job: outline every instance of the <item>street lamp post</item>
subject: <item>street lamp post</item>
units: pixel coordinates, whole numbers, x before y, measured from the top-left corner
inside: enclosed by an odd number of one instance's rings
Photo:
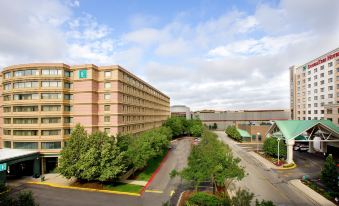
[[[277,138],[278,144],[278,166],[279,164],[279,154],[280,156],[279,152],[280,152],[279,146],[280,142],[280,138]]]
[[[259,137],[260,133],[258,131],[257,136],[257,154],[259,150],[258,146],[259,144]]]

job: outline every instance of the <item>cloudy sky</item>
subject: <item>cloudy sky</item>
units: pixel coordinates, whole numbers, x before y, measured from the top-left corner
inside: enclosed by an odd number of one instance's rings
[[[112,1],[96,0],[12,0],[10,1],[0,1],[0,67],[21,63],[40,62],[63,62],[67,64],[75,64],[92,63],[98,65],[119,64],[142,78],[171,97],[171,104],[184,104],[194,109],[216,109],[220,110],[241,109],[276,109],[289,107],[289,86],[288,69],[290,65],[301,64],[339,46],[339,0],[275,0],[271,1],[239,0],[175,0],[169,1],[145,0],[116,0]]]

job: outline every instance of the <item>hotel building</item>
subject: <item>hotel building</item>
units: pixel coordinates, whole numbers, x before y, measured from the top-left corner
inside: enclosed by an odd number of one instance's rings
[[[39,151],[43,157],[55,157],[50,162],[46,161],[45,164],[55,164],[57,156],[67,140],[74,126],[79,122],[88,132],[103,131],[111,135],[115,135],[119,133],[127,133],[136,134],[152,128],[159,127],[170,114],[170,98],[150,85],[118,65],[99,67],[91,64],[71,66],[64,64],[26,64],[6,67],[2,71],[0,91],[2,98],[0,98],[0,134],[0,148],[10,148],[33,149]]]
[[[327,119],[331,120],[334,124],[339,125],[339,48],[336,49],[310,61],[300,66],[294,66],[290,67],[290,102],[292,119],[299,120],[314,120]]]

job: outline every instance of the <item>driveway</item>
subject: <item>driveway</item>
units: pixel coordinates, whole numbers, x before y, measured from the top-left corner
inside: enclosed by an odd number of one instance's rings
[[[248,148],[243,148],[235,142],[229,138],[227,136],[224,132],[215,132],[221,140],[232,148],[233,153],[235,157],[239,157],[241,160],[241,165],[245,167],[247,175],[244,179],[237,183],[237,186],[248,189],[255,194],[255,198],[260,199],[271,200],[277,205],[294,205],[298,206],[303,205],[303,206],[310,205],[316,205],[314,202],[304,195],[299,192],[294,186],[288,184],[286,180],[280,175],[272,170],[268,170],[264,168],[260,162],[248,153]]]

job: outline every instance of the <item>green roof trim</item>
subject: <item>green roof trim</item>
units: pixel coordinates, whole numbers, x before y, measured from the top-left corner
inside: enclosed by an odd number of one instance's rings
[[[237,130],[240,134],[241,137],[250,138],[251,138],[251,136],[246,130],[242,130],[237,128]]]
[[[297,138],[300,135],[304,132],[319,124],[336,133],[339,134],[339,127],[338,127],[329,120],[277,120],[279,121],[275,121],[276,126],[279,128],[284,137],[284,138],[288,140]]]

